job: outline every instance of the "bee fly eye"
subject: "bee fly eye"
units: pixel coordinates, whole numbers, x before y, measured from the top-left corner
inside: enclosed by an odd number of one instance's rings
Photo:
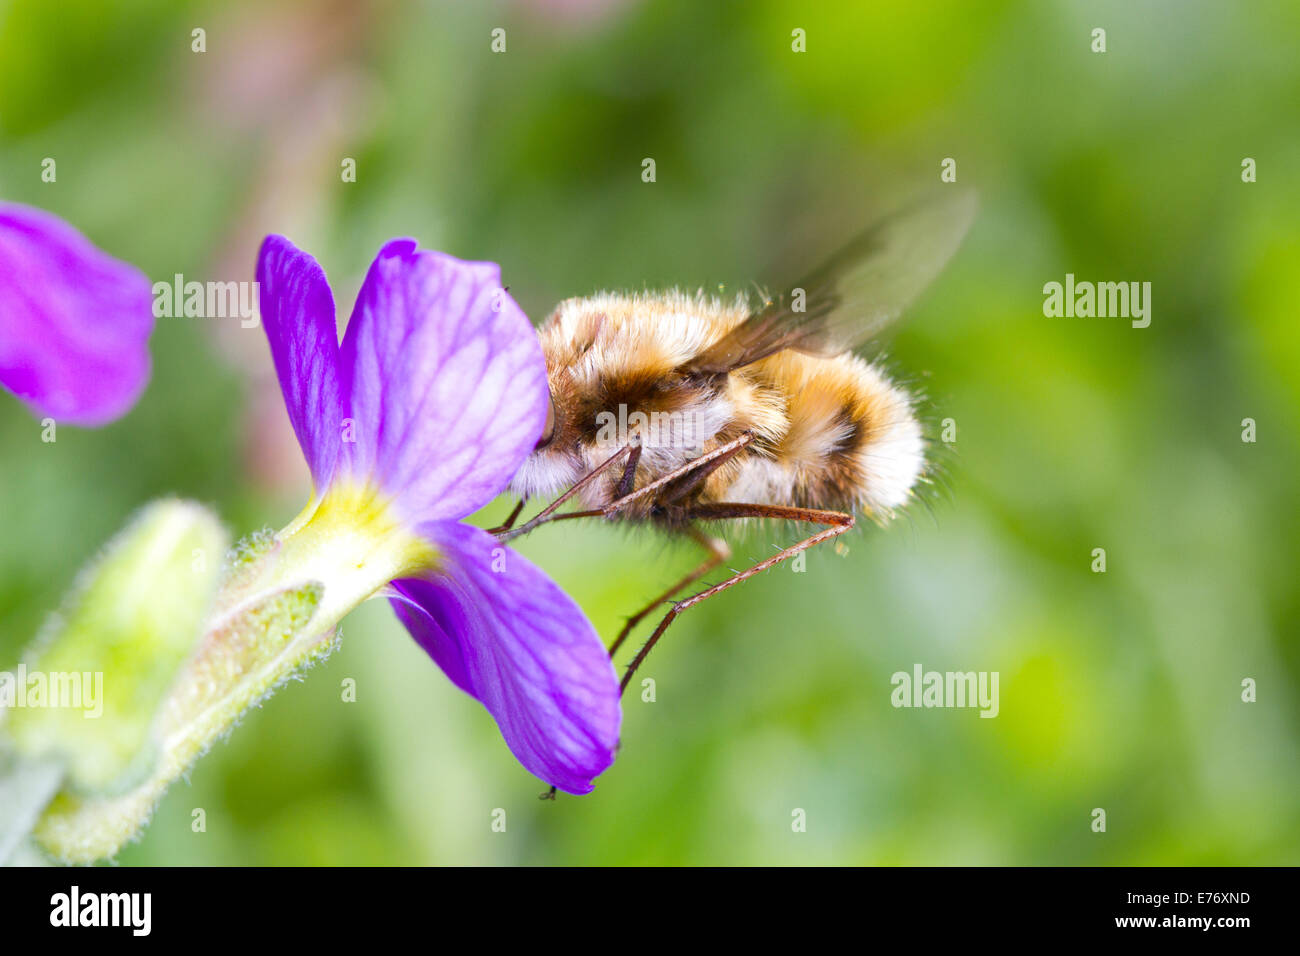
[[[554,402],[548,391],[548,399],[547,414],[543,432],[534,450],[538,450],[545,447],[553,440],[556,429],[556,416]]]

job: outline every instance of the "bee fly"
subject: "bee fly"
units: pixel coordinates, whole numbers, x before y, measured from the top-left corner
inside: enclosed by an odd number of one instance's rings
[[[495,535],[507,541],[549,522],[590,516],[643,524],[696,540],[708,553],[702,563],[631,617],[609,647],[611,658],[643,618],[728,560],[728,544],[702,529],[705,524],[773,519],[821,526],[819,531],[719,583],[675,601],[631,662],[621,682],[622,691],[673,620],[694,605],[854,526],[858,512],[882,524],[908,502],[925,469],[925,442],[908,393],[851,350],[882,333],[939,272],[960,244],[976,212],[973,193],[944,190],[940,197],[915,205],[878,223],[784,295],[751,311],[743,299],[732,303],[674,292],[659,296],[605,294],[562,301],[538,332],[548,368],[551,405],[543,436],[510,485],[521,501]],[[514,528],[527,498],[559,496],[532,519]],[[559,507],[575,497],[583,510],[560,512]]]

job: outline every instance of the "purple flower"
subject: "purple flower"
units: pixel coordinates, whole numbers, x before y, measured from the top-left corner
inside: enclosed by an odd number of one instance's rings
[[[281,236],[270,236],[263,245],[258,266],[262,318],[290,418],[311,470],[315,494],[305,513],[283,533],[286,547],[320,565],[328,603],[331,579],[344,567],[350,587],[388,594],[403,625],[457,686],[486,705],[520,763],[545,781],[571,793],[585,793],[613,760],[621,721],[616,674],[600,639],[577,605],[539,569],[480,529],[459,522],[498,495],[541,436],[548,404],[545,363],[528,318],[502,289],[496,264],[463,262],[400,238],[384,245],[369,269],[340,348],[331,291],[318,263]],[[329,620],[336,608],[316,612]]]
[[[153,327],[151,289],[148,279],[138,270],[105,254],[69,225],[53,215],[26,206],[0,203],[0,385],[12,391],[39,415],[83,426],[98,426],[122,416],[135,402],[149,379],[150,365],[147,343]]]

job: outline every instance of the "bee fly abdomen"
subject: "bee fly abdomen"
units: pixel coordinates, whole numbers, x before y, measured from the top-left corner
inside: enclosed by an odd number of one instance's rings
[[[877,367],[851,354],[822,358],[785,351],[755,364],[740,373],[773,383],[772,393],[780,397],[781,424],[753,454],[744,456],[739,473],[729,487],[717,489],[719,500],[771,502],[798,507],[864,512],[876,520],[885,520],[906,503],[924,468],[924,444],[909,394],[889,381]]]

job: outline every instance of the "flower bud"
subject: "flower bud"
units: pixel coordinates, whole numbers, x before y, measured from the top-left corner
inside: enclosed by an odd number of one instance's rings
[[[166,500],[147,505],[82,573],[62,613],[54,617],[13,674],[0,675],[0,714],[6,717],[4,728],[18,752],[28,757],[51,756],[65,763],[65,787],[81,793],[116,793],[128,789],[150,772],[156,749],[154,734],[162,701],[183,663],[192,655],[214,595],[228,540],[218,521],[205,509],[188,501]]]

